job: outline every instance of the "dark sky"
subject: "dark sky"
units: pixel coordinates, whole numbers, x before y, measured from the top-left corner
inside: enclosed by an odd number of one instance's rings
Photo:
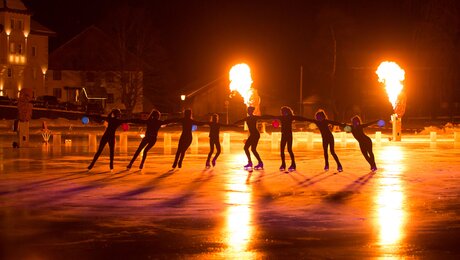
[[[329,35],[322,33],[319,24],[332,12],[337,33],[340,48],[366,49],[371,52],[375,49],[388,53],[400,47],[400,42],[405,40],[410,19],[402,13],[400,1],[339,0],[335,1],[313,1],[309,0],[295,1],[275,1],[269,0],[251,1],[247,0],[219,1],[180,1],[176,0],[160,1],[129,1],[130,4],[143,6],[149,10],[159,29],[162,44],[167,50],[180,85],[186,85],[193,82],[211,80],[227,73],[230,67],[235,63],[246,62],[252,67],[255,87],[270,95],[278,95],[293,98],[288,92],[297,91],[300,65],[317,58],[308,52],[315,43],[321,47],[321,40],[328,42]],[[35,19],[57,32],[57,36],[50,41],[50,49],[55,48],[88,26],[98,22],[113,5],[117,5],[122,0],[85,0],[73,1],[51,0],[24,0],[25,4],[33,11]]]

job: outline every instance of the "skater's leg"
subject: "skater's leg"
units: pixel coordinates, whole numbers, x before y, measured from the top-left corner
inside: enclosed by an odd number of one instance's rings
[[[244,146],[244,151],[247,157],[248,161],[248,163],[252,163],[251,156],[249,151],[249,147],[252,145],[252,138],[253,137],[249,136]]]
[[[144,137],[140,143],[130,162],[127,167],[127,168],[131,168],[132,165],[137,158],[140,153],[148,143],[147,139]]]
[[[215,143],[216,149],[216,153],[212,161],[212,165],[215,166],[217,158],[218,158],[221,152],[221,147],[220,142],[218,139]]]
[[[88,167],[88,169],[94,168],[93,167],[98,158],[102,152],[104,148],[108,141],[108,137],[107,136],[103,136],[100,141],[100,143],[97,151],[92,161]]]
[[[293,151],[292,147],[293,139],[292,135],[288,137],[287,144],[287,149],[290,155],[291,161],[291,166],[289,167],[291,170],[296,169],[295,157]]]
[[[178,167],[180,168],[182,167],[182,163],[186,152],[189,147],[190,146],[192,142],[192,138],[190,137],[191,138],[186,138],[182,144],[180,157],[178,163]]]
[[[287,143],[287,139],[284,134],[283,136],[282,134],[280,145],[280,151],[281,163],[280,170],[284,170],[286,168],[285,159],[285,148]]]
[[[150,141],[147,145],[144,150],[143,155],[140,166],[138,167],[141,169],[142,169],[145,161],[146,160],[148,151],[155,145],[156,141],[157,140],[153,140],[151,141]]]
[[[327,139],[323,138],[323,142],[322,142],[324,158],[325,162],[325,166],[324,169],[327,170],[329,169],[328,152],[329,141]]]
[[[342,171],[342,166],[337,155],[336,155],[334,147],[334,141],[332,138],[332,141],[330,143],[330,150],[331,154],[333,157],[337,164],[338,171]]]
[[[214,143],[213,139],[210,138],[209,142],[210,146],[210,150],[207,157],[206,164],[208,166],[212,155],[214,151]]]
[[[115,136],[112,137],[114,138],[111,137],[108,142],[110,151],[110,170],[113,170],[114,153],[115,141]]]
[[[257,158],[258,162],[259,165],[263,165],[263,163],[258,152],[257,151],[257,147],[260,136],[257,136],[257,138],[255,138],[253,143],[251,147],[251,150],[255,157]]]

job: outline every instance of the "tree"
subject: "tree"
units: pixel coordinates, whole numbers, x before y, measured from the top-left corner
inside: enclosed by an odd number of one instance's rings
[[[158,33],[149,14],[147,9],[126,4],[122,4],[109,11],[107,16],[101,22],[101,28],[109,34],[114,40],[117,47],[116,55],[119,61],[119,70],[115,73],[120,83],[120,91],[122,98],[122,102],[125,106],[127,111],[131,112],[138,102],[142,99],[155,103],[161,108],[165,107],[169,104],[161,104],[162,97],[173,83],[171,74],[168,68],[169,63],[166,52],[162,47],[159,40]]]

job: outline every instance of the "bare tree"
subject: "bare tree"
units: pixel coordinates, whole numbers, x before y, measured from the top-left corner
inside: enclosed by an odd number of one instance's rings
[[[135,7],[128,4],[124,4],[113,9],[101,23],[101,28],[109,34],[115,41],[117,48],[116,55],[119,61],[119,70],[115,73],[120,83],[121,102],[125,105],[127,111],[130,113],[143,97],[147,93],[149,98],[152,102],[152,97],[162,95],[166,84],[163,75],[167,74],[167,69],[163,69],[168,60],[165,52],[159,42],[158,32],[156,30],[153,21],[145,8]]]

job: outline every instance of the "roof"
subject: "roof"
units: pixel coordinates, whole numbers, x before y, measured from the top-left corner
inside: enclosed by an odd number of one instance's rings
[[[0,0],[0,11],[6,11],[22,13],[30,13],[29,11],[23,3],[19,0]]]
[[[32,34],[49,35],[55,35],[55,32],[48,28],[38,22],[31,19],[31,32]]]
[[[93,25],[87,28],[79,34],[62,45],[49,55],[49,69],[54,70],[98,71],[118,71],[122,68],[126,71],[138,71],[142,70],[141,64],[143,64],[136,56],[126,50],[121,51],[111,37],[100,29]],[[119,58],[122,53],[126,56],[126,62],[122,63]]]

